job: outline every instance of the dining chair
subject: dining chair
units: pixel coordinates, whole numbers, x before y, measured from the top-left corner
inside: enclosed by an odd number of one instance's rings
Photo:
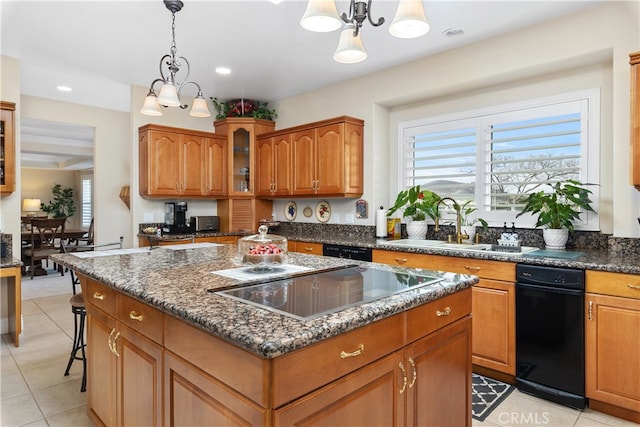
[[[77,238],[69,239],[69,243],[75,243],[76,251],[89,251],[94,250],[94,218],[92,218],[87,232],[84,236]]]
[[[74,270],[70,269],[70,274],[72,285],[73,296],[69,300],[74,318],[74,335],[72,348],[64,376],[68,376],[74,360],[82,360],[83,364],[83,373],[80,392],[86,391],[86,344],[84,340],[84,331],[86,316],[86,308],[82,292],[77,292],[76,286],[80,284],[79,278],[74,272]],[[62,244],[61,249],[63,253],[83,252],[97,250],[123,249],[123,237],[121,236],[118,242],[99,244],[82,245],[78,246],[74,244]],[[81,355],[77,355],[79,351]]]
[[[60,253],[61,249],[61,245],[64,240],[64,235],[66,218],[35,218],[30,221],[31,226],[30,245],[24,248],[22,253],[25,258],[29,260],[30,270],[30,278],[33,279],[37,261],[41,265],[42,261],[46,261],[50,255]],[[63,269],[59,268],[61,275],[65,275]]]

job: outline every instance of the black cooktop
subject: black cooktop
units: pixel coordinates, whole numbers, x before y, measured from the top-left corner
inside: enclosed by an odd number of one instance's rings
[[[382,269],[358,266],[272,281],[265,283],[215,292],[215,294],[234,299],[301,320],[309,320],[325,314],[336,312],[352,306],[373,301],[416,288],[431,285],[444,279],[431,272],[416,270],[391,271]]]

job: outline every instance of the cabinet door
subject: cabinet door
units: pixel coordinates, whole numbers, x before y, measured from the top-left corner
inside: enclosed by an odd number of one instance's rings
[[[588,398],[631,410],[640,412],[640,299],[613,297],[587,293],[585,301],[586,307],[586,394]]]
[[[316,138],[315,162],[316,166],[316,193],[319,195],[338,195],[345,192],[344,185],[345,166],[344,131],[344,123],[322,126],[317,129]]]
[[[162,424],[163,357],[163,351],[161,346],[149,340],[123,324],[119,323],[117,328],[120,333],[119,337],[114,340],[113,348],[118,355],[117,398],[118,425],[125,426],[158,426]]]
[[[165,390],[164,395],[165,425],[174,426],[253,426],[268,425],[266,410],[242,395],[233,391],[202,371],[167,351],[165,357]]]
[[[14,118],[15,103],[2,102],[0,112],[0,194],[7,195],[15,191],[15,145]]]
[[[256,172],[255,176],[256,188],[256,195],[263,196],[272,196],[274,189],[274,155],[274,144],[273,146],[274,137],[271,137],[257,140],[256,159]]]
[[[314,195],[316,186],[315,157],[315,129],[293,133],[292,140],[293,163],[294,167],[293,176],[293,195]]]
[[[437,420],[437,426],[471,426],[471,361],[469,356],[471,352],[471,318],[468,316],[418,341],[406,350],[407,400],[407,426],[423,426],[434,425],[434,420]]]
[[[205,138],[191,135],[181,135],[180,146],[180,169],[179,194],[186,196],[201,196],[205,194],[205,176],[203,167],[203,163],[205,158],[206,143]]]
[[[632,151],[632,171],[631,169],[632,184],[637,188],[635,189],[640,190],[640,51],[630,54],[631,73],[630,74],[631,78],[630,97],[631,104],[630,111],[631,115],[630,119],[631,127],[630,132]]]
[[[227,176],[226,165],[226,139],[216,138],[206,138],[206,144],[205,179],[206,195],[211,196],[226,196],[227,192],[227,184],[226,180]]]
[[[116,330],[116,321],[99,310],[89,308],[87,316],[87,344],[86,348],[87,364],[87,399],[88,415],[99,425],[116,426],[116,375],[117,369],[115,356],[111,349],[111,343]]]
[[[515,287],[513,283],[485,279],[481,279],[479,283],[473,286],[472,290],[473,334],[472,344],[473,354],[472,360],[474,364],[508,374],[515,375]]]
[[[148,167],[149,171],[148,182],[148,193],[151,195],[163,195],[172,196],[177,195],[179,191],[180,173],[180,151],[181,143],[179,134],[175,133],[160,131],[152,131],[148,143]]]
[[[273,427],[286,426],[377,426],[384,427],[405,425],[404,412],[406,389],[401,393],[398,385],[402,386],[402,372],[399,367],[402,360],[402,352],[392,354],[362,368],[298,400],[275,411],[274,412]]]
[[[344,158],[345,166],[344,175],[345,183],[344,191],[347,195],[359,197],[363,192],[364,183],[363,182],[364,178],[363,163],[363,126],[350,123],[345,123],[344,136]]]
[[[279,196],[286,196],[291,194],[292,190],[292,167],[291,150],[292,152],[291,133],[274,137],[273,142],[273,176],[275,185],[274,188],[274,195]]]

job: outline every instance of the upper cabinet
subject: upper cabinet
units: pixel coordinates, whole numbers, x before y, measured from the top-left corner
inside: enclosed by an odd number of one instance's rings
[[[139,128],[139,168],[140,196],[151,198],[170,198],[174,197],[191,198],[201,198],[222,196],[226,195],[226,185],[225,138],[210,133],[152,125],[147,125]]]
[[[249,118],[228,118],[214,121],[215,135],[222,135],[226,137],[228,149],[227,156],[227,177],[228,187],[227,191],[228,197],[250,197],[255,195],[256,136],[273,131],[276,124],[272,121]]]
[[[0,104],[0,195],[9,195],[15,191],[15,149],[14,118],[15,104],[9,102],[1,101]]]
[[[363,192],[363,120],[343,116],[335,118],[277,131],[271,134],[261,135],[257,164],[260,180],[257,195],[264,197],[286,197],[290,196],[303,197],[360,197]]]
[[[632,171],[631,169],[632,184],[637,188],[635,189],[640,190],[640,51],[630,54],[631,74],[631,89],[630,93],[631,111],[630,123],[631,123],[630,133],[632,153]]]

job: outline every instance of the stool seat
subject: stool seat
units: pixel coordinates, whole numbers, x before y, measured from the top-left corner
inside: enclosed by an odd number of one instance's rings
[[[83,374],[81,386],[81,392],[86,391],[86,358],[85,349],[86,345],[84,339],[84,328],[86,316],[85,304],[82,293],[74,294],[69,300],[72,312],[74,315],[74,338],[73,345],[68,363],[64,375],[68,376],[69,372],[74,360],[82,360],[83,364]],[[77,355],[79,351],[81,355]]]

